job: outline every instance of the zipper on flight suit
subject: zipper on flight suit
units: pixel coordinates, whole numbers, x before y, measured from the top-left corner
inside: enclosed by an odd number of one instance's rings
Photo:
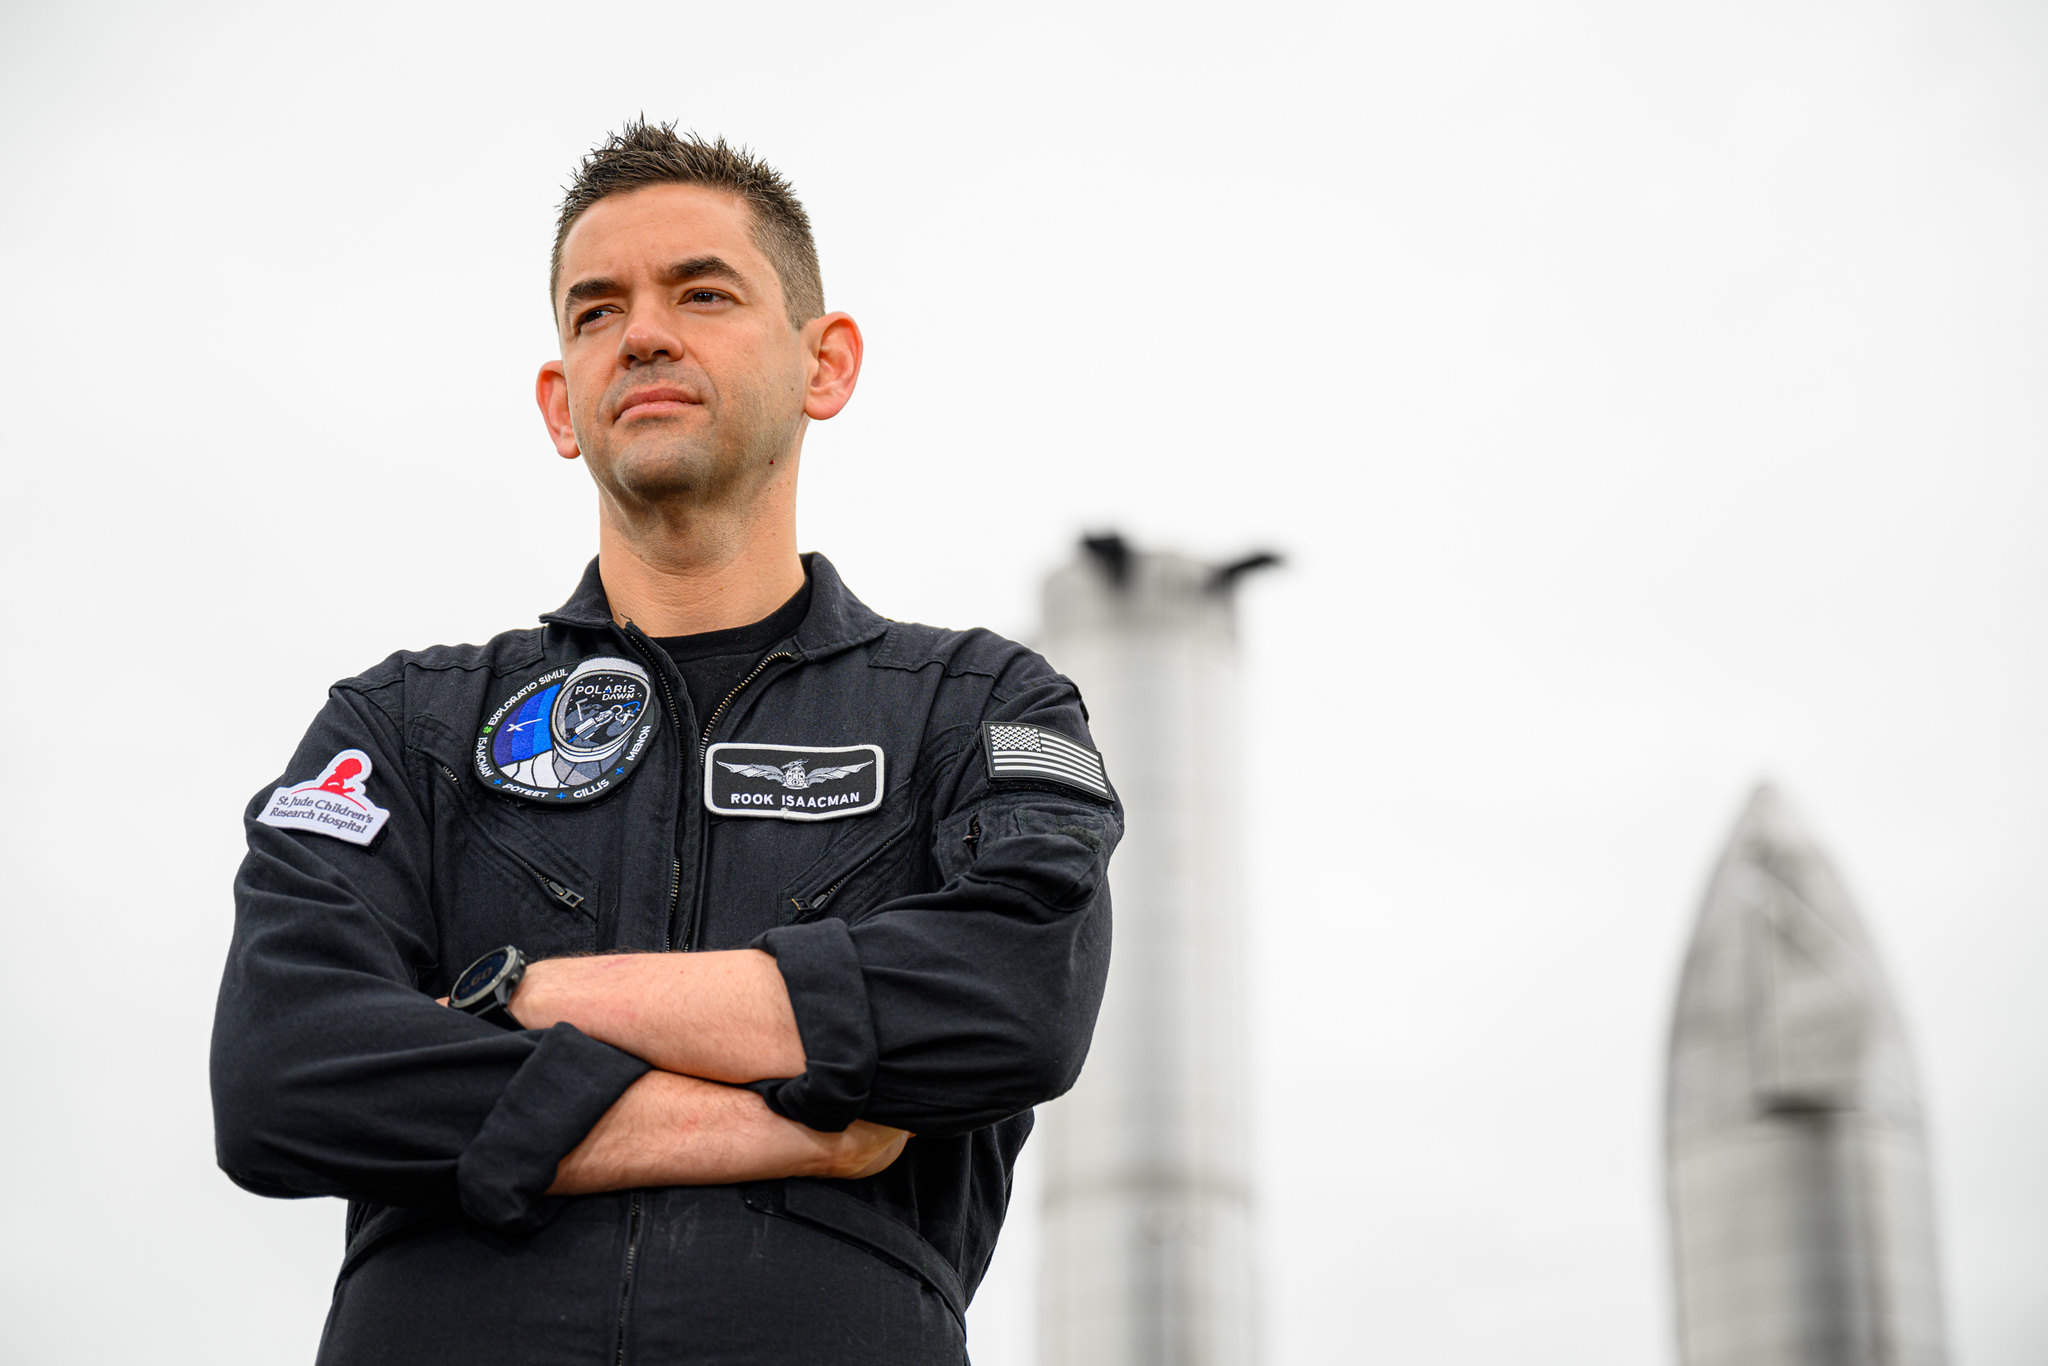
[[[616,1327],[614,1364],[624,1366],[630,1306],[642,1218],[643,1193],[636,1190],[630,1195],[627,1238]],[[652,641],[629,620],[620,629],[659,682],[677,742],[680,760],[686,753],[679,706],[661,661],[655,657]],[[662,952],[674,949],[674,922],[680,898],[682,867],[674,848],[684,815],[684,796],[680,791],[670,846],[672,871],[668,912],[664,922]],[[722,699],[705,725],[697,755],[700,770],[708,750],[711,730],[728,705],[776,659],[796,659],[793,653],[779,652],[762,658],[752,671]],[[694,894],[690,922],[685,928],[682,949],[693,951],[697,919]],[[699,840],[699,889],[708,840]]]
[[[616,1332],[614,1366],[624,1366],[630,1299],[634,1275],[642,1214],[642,1193],[636,1189],[632,1194],[629,1205],[629,1223]]]
[[[661,661],[656,658],[652,640],[629,620],[620,628],[636,651],[645,659],[650,674],[658,680],[673,732],[677,740],[679,762],[686,756],[687,748],[675,695]],[[680,895],[682,868],[675,848],[683,817],[683,797],[680,792],[671,834],[671,886],[662,931],[661,952],[670,952],[674,946],[674,924]]]
[[[909,826],[899,829],[861,856],[855,864],[841,873],[821,891],[806,897],[792,897],[791,902],[803,919],[822,912],[838,890],[857,874],[874,863],[880,856],[896,844],[908,832]]]
[[[700,738],[699,761],[701,765],[708,752],[713,731],[718,720],[730,703],[772,663],[778,660],[794,660],[799,657],[791,651],[777,651],[764,656],[754,667],[716,706],[704,725]]]
[[[733,701],[777,661],[795,661],[801,658],[796,652],[779,650],[762,657],[750,671],[717,704],[706,720],[699,738],[698,759],[700,771],[706,762],[713,732],[718,722]],[[696,874],[688,918],[684,926],[683,947],[687,951],[694,950],[702,920],[701,905],[705,888],[705,867],[708,856],[709,832],[707,827],[706,836],[699,844]]]
[[[631,1299],[643,1213],[643,1192],[634,1189],[629,1198],[627,1235],[616,1324],[614,1366],[624,1366]],[[658,681],[678,748],[679,779],[687,779],[687,747],[674,689],[649,637],[629,620],[619,628],[636,653],[642,656],[651,675]],[[670,952],[673,946],[673,929],[681,886],[682,865],[676,848],[684,815],[683,796],[679,790],[670,841],[671,883],[662,932],[661,952]]]
[[[479,822],[473,820],[472,824],[485,840],[530,875],[549,897],[570,910],[581,912],[586,899],[583,895],[552,877],[515,848],[497,837]],[[438,768],[461,795],[462,789],[459,777],[449,765],[437,763]]]

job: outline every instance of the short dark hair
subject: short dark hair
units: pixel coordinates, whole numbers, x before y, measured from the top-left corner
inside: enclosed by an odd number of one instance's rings
[[[564,240],[579,217],[602,198],[660,184],[695,185],[725,191],[745,202],[753,216],[753,240],[776,269],[791,326],[797,328],[825,313],[821,274],[809,218],[786,178],[746,148],[730,146],[722,137],[708,141],[695,134],[678,135],[672,123],[648,124],[643,117],[635,119],[585,156],[561,202],[551,258],[549,285],[551,315],[559,285]]]

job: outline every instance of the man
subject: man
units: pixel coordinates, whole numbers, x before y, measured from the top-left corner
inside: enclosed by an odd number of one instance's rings
[[[824,557],[797,554],[793,502],[805,426],[843,409],[860,373],[862,337],[850,316],[826,312],[807,217],[781,176],[744,153],[636,122],[587,157],[561,208],[550,282],[562,357],[541,367],[536,396],[558,453],[585,462],[599,491],[599,554],[564,607],[485,644],[402,653],[334,688],[278,785],[251,802],[235,930],[217,1012],[212,1071],[220,1165],[262,1195],[348,1197],[347,1246],[321,1348],[323,1362],[960,1362],[964,1312],[991,1253],[1032,1106],[1071,1086],[1087,1047],[1107,965],[1109,924],[1104,872],[1122,817],[1073,687],[1028,650],[984,631],[952,632],[883,620],[853,598]]]

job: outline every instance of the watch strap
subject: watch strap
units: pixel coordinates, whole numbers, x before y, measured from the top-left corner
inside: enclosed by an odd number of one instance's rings
[[[509,1030],[516,1030],[525,1028],[509,1010],[509,991],[504,998],[493,1000],[471,1012],[478,1018],[483,1019]]]

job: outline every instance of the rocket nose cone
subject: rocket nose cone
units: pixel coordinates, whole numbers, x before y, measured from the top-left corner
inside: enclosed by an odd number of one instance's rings
[[[1754,787],[1735,824],[1726,853],[1768,860],[1771,854],[1813,851],[1814,845],[1807,828],[1781,787],[1766,778]]]
[[[1759,1112],[1867,1108],[1881,1092],[1893,1106],[1911,1089],[1897,1054],[1894,1009],[1864,926],[1833,866],[1777,786],[1764,782],[1753,791],[1731,833],[1702,903],[1681,981],[1672,1032],[1671,1118],[1677,1128],[1728,1123]]]

